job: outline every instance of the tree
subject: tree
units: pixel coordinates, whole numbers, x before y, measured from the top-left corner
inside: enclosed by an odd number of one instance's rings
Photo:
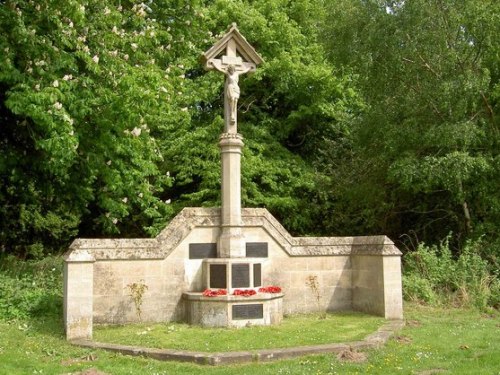
[[[0,6],[0,47],[2,51],[0,67],[1,102],[0,203],[1,210],[0,241],[10,251],[27,255],[38,255],[43,243],[49,251],[66,245],[73,236],[120,233],[130,236],[156,232],[172,212],[160,192],[170,185],[170,180],[160,168],[162,158],[155,136],[167,128],[188,122],[188,116],[177,109],[182,101],[174,93],[182,90],[182,79],[176,76],[166,76],[165,69],[176,61],[177,57],[165,48],[174,36],[159,28],[157,22],[148,16],[149,9],[145,4],[136,5],[107,2],[70,1],[7,1]]]
[[[500,200],[497,187],[500,181],[499,157],[498,89],[499,85],[498,60],[500,29],[500,5],[493,1],[446,2],[437,0],[395,1],[366,1],[346,0],[330,4],[327,43],[330,60],[357,75],[357,83],[366,103],[365,112],[353,123],[354,151],[347,168],[348,184],[357,176],[365,176],[354,187],[340,183],[336,188],[349,192],[345,206],[350,208],[353,201],[362,202],[369,229],[388,232],[394,236],[412,232],[420,241],[437,242],[451,231],[461,240],[486,233],[497,239],[490,226],[500,220]],[[362,209],[354,205],[353,217]]]
[[[317,20],[322,18],[322,1],[234,1],[168,0],[139,3],[124,1],[47,0],[43,1],[11,0],[0,3],[0,140],[0,239],[4,251],[26,256],[35,256],[65,248],[74,236],[139,236],[156,234],[177,211],[188,205],[216,206],[219,202],[220,172],[217,138],[221,130],[223,80],[215,74],[202,71],[197,57],[217,39],[217,34],[234,21],[267,61],[254,76],[243,79],[240,112],[241,130],[246,140],[243,168],[243,199],[245,205],[269,207],[294,232],[317,232],[325,196],[319,188],[326,178],[316,172],[309,154],[327,147],[329,135],[344,131],[341,124],[349,115],[349,103],[357,100],[354,92],[347,90],[350,80],[334,73],[318,40]]]

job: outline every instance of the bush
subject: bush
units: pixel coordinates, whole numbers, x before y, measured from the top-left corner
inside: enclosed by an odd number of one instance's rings
[[[500,299],[500,282],[495,271],[490,268],[488,262],[479,255],[481,248],[481,241],[468,242],[457,258],[453,258],[447,239],[438,246],[429,247],[424,244],[419,245],[416,251],[406,254],[404,258],[404,267],[403,286],[405,299],[429,303],[437,303],[452,304],[465,307],[474,306],[483,309],[489,306],[498,307]]]
[[[62,258],[58,257],[49,257],[39,261],[22,261],[13,257],[7,257],[0,260],[0,320],[22,319],[50,315],[60,315],[62,311]]]
[[[431,304],[436,301],[436,295],[429,280],[421,277],[415,274],[411,274],[407,275],[403,275],[403,296],[405,300],[410,301],[426,303]]]

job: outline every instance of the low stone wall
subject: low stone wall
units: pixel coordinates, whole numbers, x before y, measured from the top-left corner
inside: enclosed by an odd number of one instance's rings
[[[139,315],[130,294],[130,287],[133,283],[144,284],[147,288],[141,300],[141,321],[169,321],[186,319],[186,312],[182,296],[183,292],[201,292],[203,287],[202,264],[198,249],[212,257],[220,232],[220,209],[186,208],[178,214],[161,234],[155,239],[76,239],[65,256],[64,301],[66,335],[68,339],[92,338],[92,323],[122,323],[139,321]],[[397,319],[402,319],[402,300],[400,258],[401,253],[386,236],[300,238],[292,237],[266,209],[242,209],[244,237],[249,247],[256,245],[259,249],[258,255],[262,266],[262,285],[279,285],[283,290],[283,313],[288,314],[316,311],[357,310]],[[316,280],[318,295],[308,284],[312,278]]]

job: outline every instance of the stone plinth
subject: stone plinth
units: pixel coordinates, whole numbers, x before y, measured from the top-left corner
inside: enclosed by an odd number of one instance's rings
[[[251,325],[273,325],[281,323],[283,316],[283,309],[282,305],[283,295],[282,293],[271,294],[267,293],[259,293],[253,296],[246,297],[229,295],[212,297],[206,297],[201,293],[190,292],[182,294],[186,305],[186,319],[188,323],[208,327],[232,327],[236,328]]]

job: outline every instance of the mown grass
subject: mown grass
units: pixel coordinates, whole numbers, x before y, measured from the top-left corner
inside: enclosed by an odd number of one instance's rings
[[[64,339],[61,319],[55,316],[25,321],[0,322],[0,374],[69,374],[91,368],[110,374],[243,374],[430,374],[436,371],[446,374],[500,374],[500,320],[498,314],[487,314],[474,310],[424,307],[412,304],[405,307],[405,317],[408,324],[401,332],[382,349],[369,351],[367,361],[363,363],[352,363],[339,361],[334,355],[328,354],[263,364],[251,364],[235,366],[213,367],[171,362],[165,362],[135,357],[129,357],[104,351],[83,349],[69,345]],[[243,330],[232,331],[236,341]],[[254,341],[260,340],[256,336]]]
[[[215,328],[204,328],[177,323],[161,324],[142,324],[118,326],[107,326],[99,327],[94,330],[94,339],[97,341],[149,347],[208,352],[249,350],[323,344],[327,343],[360,340],[370,333],[376,330],[382,323],[384,319],[364,314],[351,312],[351,313],[328,314],[325,319],[320,319],[315,315],[294,315],[286,317],[280,326],[257,326],[238,329]]]

